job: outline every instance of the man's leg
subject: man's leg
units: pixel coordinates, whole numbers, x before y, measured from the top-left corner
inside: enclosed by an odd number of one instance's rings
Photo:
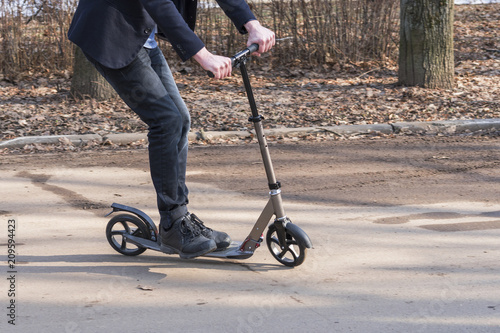
[[[188,145],[188,135],[190,127],[190,117],[189,112],[180,94],[169,67],[160,49],[156,48],[149,51],[152,67],[160,78],[164,86],[177,107],[183,118],[181,139],[178,145],[179,175],[178,173],[179,187],[183,188],[187,198],[188,189],[185,184],[186,168]],[[224,249],[230,245],[231,239],[228,234],[210,229],[205,226],[202,221],[193,214],[190,214],[191,220],[200,228],[203,235],[208,238],[213,239],[216,243],[218,249]],[[161,200],[160,198],[158,206],[161,207]],[[165,224],[161,226],[168,228],[168,225]],[[167,222],[167,219],[162,220]]]
[[[215,250],[216,246],[215,241],[200,234],[200,228],[191,221],[187,211],[188,193],[185,183],[185,177],[187,153],[187,135],[189,131],[189,114],[177,90],[173,91],[171,86],[173,79],[169,69],[167,74],[164,69],[160,69],[156,63],[154,70],[150,56],[151,50],[142,49],[134,61],[129,65],[120,69],[111,69],[103,66],[91,59],[97,69],[107,80],[127,104],[149,127],[149,155],[151,175],[157,194],[159,211],[161,216],[160,229],[169,229],[162,236],[163,245],[173,248],[184,258],[191,258]],[[171,77],[166,80],[159,77]],[[165,74],[159,75],[162,70]]]
[[[178,167],[177,172],[177,186],[179,195],[185,198],[185,203],[178,208],[177,212],[187,213],[187,209],[185,206],[188,202],[188,189],[186,185],[186,168],[188,149],[188,136],[190,128],[190,115],[188,109],[181,96],[170,69],[160,49],[158,47],[147,51],[151,61],[151,66],[158,76],[172,101],[175,105],[181,117],[181,129],[180,138],[177,147],[177,163]],[[164,198],[162,194],[158,194],[158,206],[161,214],[164,215],[168,210],[168,198]],[[162,215],[162,226],[168,229],[173,221],[168,214],[164,219]]]

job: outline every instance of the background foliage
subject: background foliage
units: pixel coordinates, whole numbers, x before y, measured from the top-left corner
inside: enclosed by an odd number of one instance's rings
[[[397,50],[399,7],[399,0],[271,0],[263,2],[259,0],[251,0],[250,5],[261,22],[275,31],[280,42],[273,52],[263,60],[274,66],[318,66],[327,67],[338,64],[365,62],[376,62],[381,63],[395,61]],[[73,61],[73,46],[66,36],[78,0],[1,0],[0,11],[0,61],[1,73],[5,79],[16,81],[17,76],[29,72],[57,71],[71,73]],[[205,42],[209,50],[225,55],[234,54],[245,42],[244,37],[238,34],[233,25],[216,5],[214,0],[200,2],[199,14],[196,31]],[[160,44],[170,61],[178,61],[177,57],[166,42]]]

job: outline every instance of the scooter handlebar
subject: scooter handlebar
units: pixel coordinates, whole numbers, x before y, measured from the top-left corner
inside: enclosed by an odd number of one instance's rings
[[[232,57],[231,58],[233,68],[236,64],[237,64],[238,60],[249,55],[250,54],[257,51],[259,49],[259,45],[255,43],[253,44],[252,44],[247,48],[239,52]]]
[[[259,45],[255,43],[253,44],[241,51],[237,53],[232,57],[231,58],[232,65],[233,67],[237,65],[240,59],[246,57],[252,53],[257,51],[259,49]],[[213,73],[209,71],[207,71],[208,76],[212,78],[215,77]]]

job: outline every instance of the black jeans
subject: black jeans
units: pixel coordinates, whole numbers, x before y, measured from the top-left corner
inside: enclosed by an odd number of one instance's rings
[[[188,146],[188,135],[190,128],[190,117],[189,112],[179,92],[169,67],[162,53],[159,48],[149,49],[143,48],[129,66],[118,69],[106,68],[88,56],[90,60],[126,103],[149,127],[148,139],[149,143],[149,156],[151,176],[157,195],[157,201],[161,219],[161,226],[169,227],[173,221],[187,212],[188,190],[185,184]]]

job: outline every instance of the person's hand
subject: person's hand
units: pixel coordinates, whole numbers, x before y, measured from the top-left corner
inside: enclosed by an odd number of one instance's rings
[[[204,47],[192,57],[206,70],[213,73],[215,79],[221,79],[230,76],[232,71],[232,64],[230,58],[221,56],[215,55],[211,53]]]
[[[259,56],[263,53],[268,52],[275,44],[275,36],[274,32],[264,27],[256,20],[253,20],[248,22],[244,25],[249,34],[248,38],[247,45],[248,46],[255,43],[259,45],[258,51],[252,54]]]

